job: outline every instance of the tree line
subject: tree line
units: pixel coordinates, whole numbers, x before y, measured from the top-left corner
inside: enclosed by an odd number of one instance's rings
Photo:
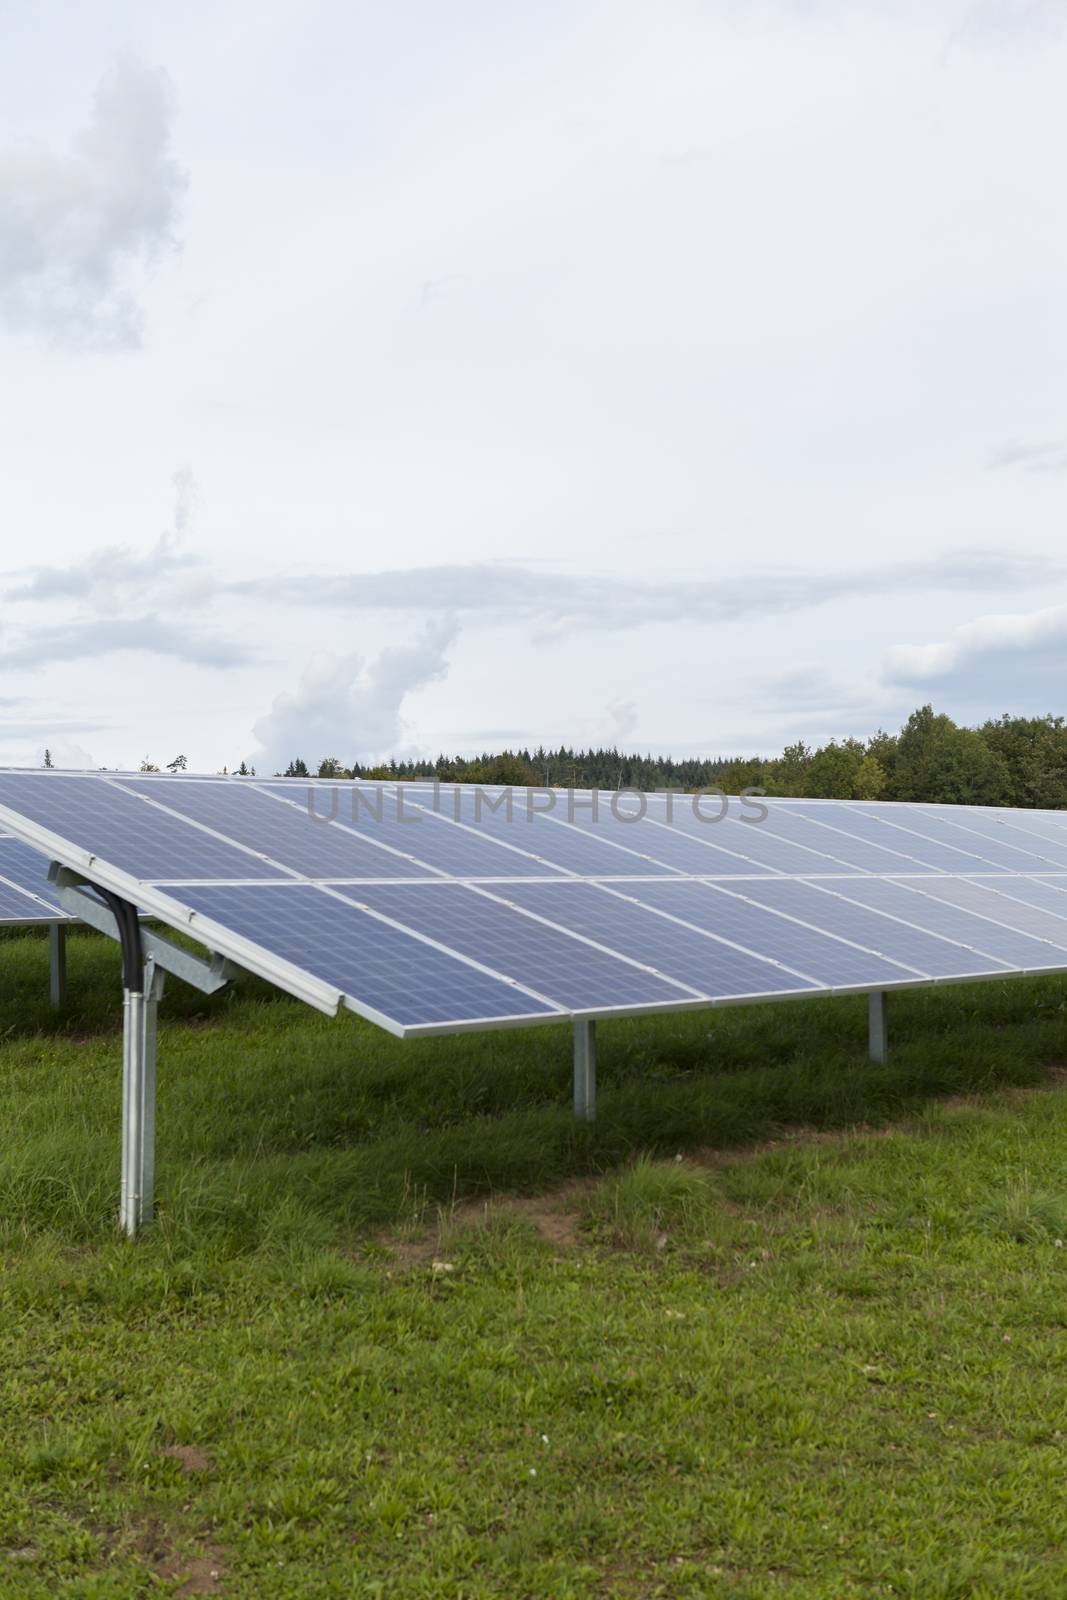
[[[281,775],[396,780],[437,777],[444,781],[608,789],[673,790],[721,789],[733,794],[751,786],[774,796],[1010,805],[1024,807],[1067,808],[1067,729],[1061,716],[1014,717],[1007,714],[976,727],[961,726],[928,704],[915,710],[898,733],[878,732],[866,740],[847,738],[812,747],[799,740],[771,758],[742,756],[676,760],[668,756],[638,755],[611,748],[576,750],[568,747],[507,750],[468,758],[441,754],[434,760],[393,761],[373,766],[326,756],[310,765],[296,756]]]

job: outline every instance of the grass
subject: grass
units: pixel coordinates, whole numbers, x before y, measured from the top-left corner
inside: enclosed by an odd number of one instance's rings
[[[892,996],[890,1062],[865,1062],[865,1003],[857,999],[638,1020],[601,1027],[600,1116],[592,1128],[569,1117],[569,1034],[556,1028],[400,1044],[352,1019],[331,1022],[251,981],[210,1000],[172,983],[160,1023],[159,1224],[133,1247],[115,1236],[119,1088],[118,975],[115,949],[87,933],[70,939],[70,1001],[59,1017],[47,1009],[47,944],[28,934],[0,942],[0,1597],[394,1597],[398,1600],[639,1600],[1056,1597],[1067,1593],[1067,1507],[1059,1490],[1067,1447],[1067,1089],[1055,1070],[1067,1046],[1062,984],[1021,981]]]

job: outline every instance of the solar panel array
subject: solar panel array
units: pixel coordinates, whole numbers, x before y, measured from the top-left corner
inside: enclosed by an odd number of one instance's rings
[[[72,920],[60,909],[45,875],[47,862],[39,852],[29,847],[20,839],[0,831],[0,926],[24,924],[47,924]]]
[[[36,895],[44,902],[43,857],[52,856],[326,1011],[345,1005],[399,1034],[439,1032],[1041,972],[1067,970],[1067,814],[918,804],[767,800],[762,818],[751,800],[720,807],[716,800],[513,791],[491,793],[495,811],[471,789],[216,777],[0,772],[0,826],[38,851]]]

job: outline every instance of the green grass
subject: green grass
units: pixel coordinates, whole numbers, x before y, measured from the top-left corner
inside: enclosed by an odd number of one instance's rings
[[[892,996],[890,1062],[867,1064],[862,999],[722,1011],[601,1026],[600,1117],[592,1128],[569,1117],[570,1034],[555,1028],[400,1044],[352,1019],[328,1021],[250,981],[208,1001],[174,982],[161,1009],[157,1227],[135,1246],[116,1237],[119,1101],[118,968],[113,946],[86,934],[70,938],[70,1002],[57,1018],[47,1008],[47,945],[31,935],[0,942],[0,1597],[128,1597],[168,1594],[463,1600],[815,1597],[1062,1597],[1067,1591],[1067,1505],[1060,1490],[1067,1451],[1067,1094],[1053,1068],[1067,1057],[1062,984],[1019,981]]]

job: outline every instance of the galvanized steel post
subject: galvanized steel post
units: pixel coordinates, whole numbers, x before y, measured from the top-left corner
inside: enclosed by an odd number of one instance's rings
[[[120,1227],[131,1238],[152,1220],[154,1199],[156,1068],[156,1040],[158,1003],[163,991],[164,974],[151,959],[144,963],[141,990],[124,989],[123,1120],[120,1195]]]
[[[58,1009],[64,1003],[66,996],[66,926],[58,923],[52,923],[49,930],[50,952],[50,996],[52,1008]]]
[[[577,1118],[590,1121],[596,1117],[596,1041],[595,1022],[591,1020],[579,1020],[574,1022],[574,1113]]]
[[[875,1063],[882,1064],[886,1062],[888,1054],[888,1045],[886,1011],[886,995],[884,991],[876,991],[869,994],[869,1059]]]

